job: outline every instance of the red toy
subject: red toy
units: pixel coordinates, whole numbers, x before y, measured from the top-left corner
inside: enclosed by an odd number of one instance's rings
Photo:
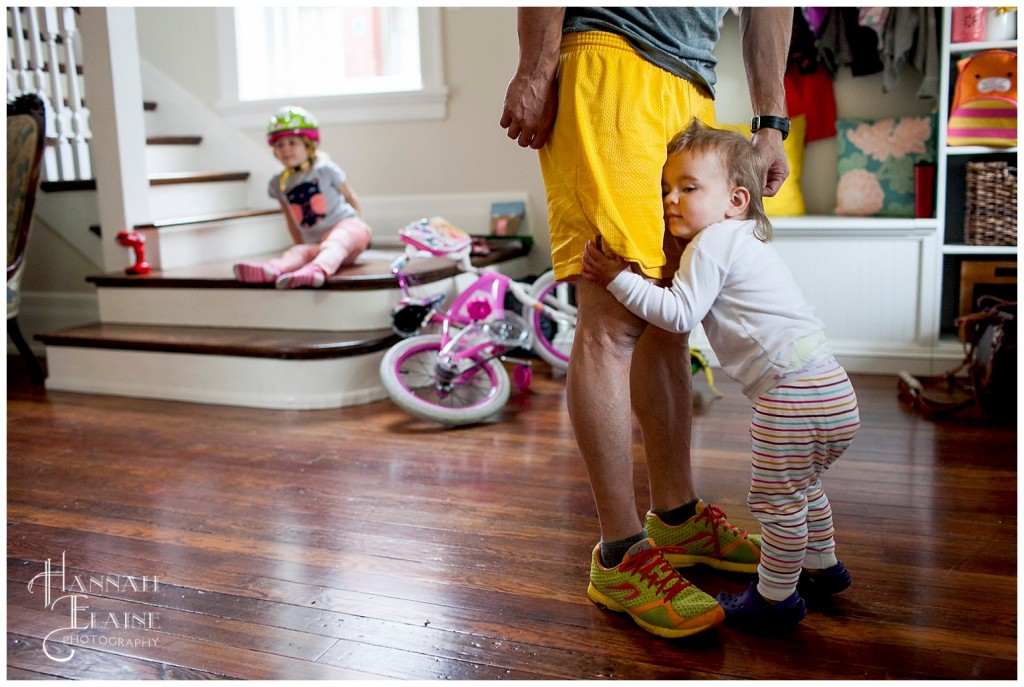
[[[125,269],[126,273],[130,275],[144,275],[150,273],[152,269],[152,265],[145,261],[145,236],[138,232],[130,231],[123,231],[118,234],[118,241],[121,245],[133,248],[135,259],[135,264]]]

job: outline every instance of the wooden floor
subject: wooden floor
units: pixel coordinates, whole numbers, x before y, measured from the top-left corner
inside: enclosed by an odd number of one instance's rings
[[[598,536],[591,496],[564,409],[564,382],[544,374],[487,425],[448,431],[410,418],[386,401],[339,411],[271,411],[49,392],[28,385],[19,359],[8,360],[7,677],[12,679],[331,678],[464,679],[1013,679],[1017,677],[1017,513],[1016,430],[969,417],[940,423],[920,418],[899,403],[892,377],[855,376],[864,425],[848,455],[825,478],[837,525],[838,552],[854,576],[854,586],[829,608],[816,610],[791,634],[759,638],[724,626],[686,640],[662,640],[588,601],[585,592],[589,556]],[[725,397],[714,401],[700,378],[694,449],[699,491],[747,529],[755,525],[746,508],[749,406],[734,384],[718,375]],[[745,587],[746,578],[692,568],[686,575],[711,594]],[[645,504],[642,460],[638,447],[637,491]]]

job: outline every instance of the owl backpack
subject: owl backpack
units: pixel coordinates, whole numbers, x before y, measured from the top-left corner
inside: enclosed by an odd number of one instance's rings
[[[970,145],[1000,147],[1012,147],[1017,145],[1017,56],[1015,52],[1000,50],[988,50],[960,60],[957,64],[959,72],[955,87],[948,125],[948,145],[953,146],[966,146]]]

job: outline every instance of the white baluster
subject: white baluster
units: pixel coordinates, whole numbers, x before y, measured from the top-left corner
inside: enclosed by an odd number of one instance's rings
[[[20,95],[20,90],[18,86],[17,70],[15,68],[15,58],[13,52],[9,48],[7,58],[7,86],[8,98],[12,99]],[[10,40],[13,45],[14,33],[13,27],[15,23],[15,15],[19,10],[14,7],[7,7],[8,23],[8,29],[12,36]]]
[[[47,137],[53,137],[53,121],[55,108],[54,99],[50,96],[53,84],[46,74],[45,36],[40,24],[36,8],[26,8],[28,22],[29,40],[32,56],[32,62],[35,85],[35,91],[43,103],[46,122]],[[45,146],[44,151],[44,158],[43,162],[44,176],[47,180],[56,180],[60,179],[56,151],[52,146]],[[50,67],[55,66],[51,58]]]
[[[27,13],[28,43],[31,54],[31,63],[33,79],[33,91],[40,95],[44,102],[48,101],[49,88],[46,82],[44,70],[44,61],[39,24],[37,16],[37,9],[33,7],[28,7],[23,10]]]
[[[22,8],[12,8],[12,35],[16,63],[17,79],[17,90],[19,95],[32,92],[31,75],[29,69],[27,48],[22,20]]]
[[[75,47],[78,35],[74,11],[70,8],[64,8],[63,14],[67,60],[67,70],[70,87],[70,106],[73,113],[74,147],[75,155],[78,166],[78,179],[92,179],[91,161],[88,144],[91,133],[89,126],[89,111],[84,105],[77,70],[77,62],[75,58]]]
[[[52,108],[46,112],[46,124],[47,138],[56,145],[46,147],[47,171],[48,181],[74,179],[73,151],[68,140],[71,131],[70,114],[65,101],[63,82],[61,71],[58,40],[60,36],[60,28],[58,18],[58,8],[47,6],[44,10],[44,37],[47,44],[49,59],[48,69],[52,88]]]

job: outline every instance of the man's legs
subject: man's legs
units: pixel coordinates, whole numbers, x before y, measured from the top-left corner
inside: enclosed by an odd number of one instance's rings
[[[651,511],[668,511],[697,499],[692,472],[690,450],[693,413],[692,392],[692,376],[689,355],[688,335],[671,333],[652,325],[646,328],[638,341],[633,356],[630,380],[632,404],[642,430],[649,474]]]
[[[606,289],[581,279],[577,284],[578,310],[577,326],[567,376],[568,411],[588,473],[598,512],[602,541],[608,542],[626,539],[642,532],[634,491],[632,445],[632,416],[630,408],[630,369],[633,352],[643,328],[643,321],[630,314]]]
[[[577,285],[579,313],[567,381],[568,407],[579,447],[587,468],[599,516],[602,540],[592,554],[588,595],[591,600],[613,611],[626,612],[644,629],[663,637],[682,637],[705,630],[723,622],[724,612],[714,599],[681,577],[651,540],[645,538],[637,509],[633,482],[632,417],[630,406],[630,368],[634,352],[645,324],[622,307],[606,289],[582,280]],[[614,553],[605,562],[602,550],[606,542],[617,542]]]
[[[751,539],[746,532],[729,524],[724,511],[698,500],[691,463],[691,439],[693,418],[692,375],[688,334],[675,334],[651,325],[645,329],[639,340],[633,356],[631,382],[633,408],[641,425],[648,464],[651,510],[645,519],[645,530],[658,546],[668,547],[664,556],[675,567],[685,567],[701,563],[720,569],[741,572],[755,572],[759,557],[759,538]],[[666,272],[675,274],[682,246],[669,236],[665,238]]]

